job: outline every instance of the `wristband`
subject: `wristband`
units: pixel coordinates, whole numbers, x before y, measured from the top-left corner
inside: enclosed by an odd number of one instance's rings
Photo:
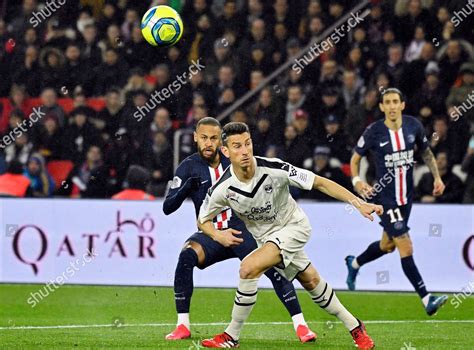
[[[354,187],[355,187],[358,182],[362,181],[360,177],[359,176],[355,176],[352,180],[352,183]]]

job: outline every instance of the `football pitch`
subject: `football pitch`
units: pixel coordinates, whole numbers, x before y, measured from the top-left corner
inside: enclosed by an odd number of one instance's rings
[[[53,292],[33,308],[27,302],[31,292],[37,292],[44,285],[18,285],[0,284],[0,348],[11,349],[36,348],[52,349],[59,348],[109,348],[200,349],[199,341],[223,331],[230,317],[234,294],[234,289],[195,289],[191,307],[192,339],[181,341],[165,341],[163,337],[175,327],[175,312],[172,288],[96,286],[62,286]],[[449,300],[435,317],[426,316],[415,293],[384,293],[338,292],[339,299],[358,317],[364,320],[369,333],[375,341],[377,349],[415,350],[430,349],[474,349],[474,298],[468,297],[457,307]],[[264,289],[259,291],[257,303],[241,336],[241,349],[354,349],[351,337],[341,324],[314,305],[304,291],[297,292],[308,324],[319,335],[316,343],[302,344],[297,340],[288,314],[272,290]]]

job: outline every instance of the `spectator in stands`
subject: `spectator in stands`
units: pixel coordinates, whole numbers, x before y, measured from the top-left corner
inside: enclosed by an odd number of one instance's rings
[[[88,148],[85,161],[80,164],[75,166],[68,175],[63,185],[57,189],[57,194],[61,196],[69,196],[77,198],[106,198],[110,197],[110,182],[114,180],[107,166],[104,165],[102,159],[102,153],[100,147],[93,145]]]
[[[173,154],[171,144],[164,132],[158,131],[152,135],[152,145],[150,149],[148,149],[144,158],[144,164],[146,168],[150,170],[152,174],[152,178],[150,191],[153,195],[163,197],[165,193],[168,180],[172,178],[173,168]]]
[[[119,54],[117,50],[112,48],[108,48],[105,52],[104,57],[104,62],[98,66],[94,68],[95,82],[94,96],[103,95],[106,91],[108,87],[113,86],[123,87],[126,83],[128,76],[128,65],[120,59]]]
[[[379,66],[376,73],[386,72],[391,76],[392,80],[392,85],[396,87],[401,87],[401,86],[406,68],[406,64],[403,60],[403,46],[397,43],[390,46],[388,50],[388,57],[387,61]]]
[[[460,42],[457,40],[449,40],[447,44],[446,43],[446,48],[443,54],[439,60],[440,74],[442,84],[444,88],[450,89],[457,78],[460,68],[463,63],[467,61],[467,53],[463,51]]]
[[[274,31],[272,39],[273,39],[272,46],[274,50],[272,57],[272,64],[276,66],[280,65],[287,59],[286,52],[286,43],[288,39],[288,31],[284,24],[285,23],[277,23],[274,27]]]
[[[448,158],[450,166],[461,163],[469,140],[469,129],[464,120],[454,121],[449,122],[447,117],[443,115],[435,117],[433,125],[433,133],[430,138],[430,145],[435,155],[440,151],[449,150]]]
[[[21,12],[9,22],[9,29],[11,33],[15,33],[16,35],[20,35],[25,32],[26,28],[32,24],[28,21],[33,17],[33,12],[37,10],[37,0],[23,0],[21,8]]]
[[[128,8],[125,13],[125,17],[124,21],[121,26],[120,29],[121,34],[124,40],[127,41],[131,39],[133,29],[140,26],[140,19],[136,10],[136,9],[132,8]]]
[[[63,109],[57,102],[57,95],[55,90],[51,88],[45,88],[41,93],[41,106],[39,107],[45,115],[51,115],[56,118],[58,122],[60,127],[64,127],[66,122],[65,117],[65,113]]]
[[[275,142],[280,143],[282,139],[284,129],[286,125],[283,115],[282,107],[278,100],[275,99],[270,88],[266,87],[261,90],[258,99],[248,110],[251,120],[252,125],[261,117],[266,116],[270,121],[271,127],[274,133]]]
[[[59,50],[55,48],[50,48],[48,47],[43,50],[40,55],[41,79],[43,86],[53,88],[57,92],[61,91],[62,87],[66,85],[68,81],[68,77],[65,68],[65,58],[63,53]]]
[[[225,0],[224,3],[221,15],[217,16],[215,30],[218,36],[222,36],[224,34],[224,30],[227,28],[234,30],[240,38],[244,31],[245,24],[241,14],[238,9],[237,4],[235,0]]]
[[[286,161],[298,167],[302,168],[305,160],[311,157],[311,145],[302,137],[298,135],[294,126],[289,124],[285,129],[284,134],[284,144],[277,149],[277,157]]]
[[[285,120],[287,125],[291,124],[293,121],[295,111],[299,109],[306,111],[311,109],[308,105],[307,100],[307,96],[303,93],[301,85],[293,85],[288,88],[287,93],[287,98],[285,114]]]
[[[218,75],[218,80],[215,84],[213,95],[217,98],[222,95],[223,91],[229,88],[233,90],[234,93],[237,98],[241,96],[243,92],[239,82],[237,81],[233,67],[228,65],[224,65],[219,68]]]
[[[62,85],[65,87],[65,91],[73,92],[78,86],[84,89],[91,85],[90,84],[89,80],[93,79],[92,72],[92,67],[88,66],[86,62],[81,58],[81,52],[79,44],[75,43],[70,43],[67,48],[65,53],[66,61],[65,70],[67,74],[67,81]],[[62,93],[64,90],[61,86]]]
[[[343,83],[341,91],[342,98],[344,102],[346,110],[348,110],[352,107],[361,103],[363,99],[364,93],[363,81],[360,79],[354,71],[344,71],[343,76]]]
[[[72,161],[76,164],[80,163],[84,160],[86,153],[90,146],[96,144],[100,141],[98,132],[89,121],[87,116],[82,110],[78,110],[69,116],[71,123],[65,127],[63,144],[64,154],[64,158]]]
[[[426,78],[420,90],[416,92],[413,98],[412,109],[413,115],[420,116],[422,117],[422,122],[428,131],[432,126],[432,116],[445,114],[446,110],[444,102],[446,98],[446,91],[440,86],[439,75],[439,70],[436,64],[429,64],[426,69]]]
[[[265,115],[262,115],[258,117],[255,125],[255,129],[252,133],[254,142],[253,143],[253,147],[255,155],[261,156],[265,156],[266,153],[269,147],[274,144],[275,140],[269,116]]]
[[[424,174],[417,186],[416,197],[421,203],[462,203],[464,186],[460,178],[456,175],[452,173],[452,168],[448,164],[448,155],[446,151],[439,151],[436,157],[438,167],[441,178],[446,187],[443,195],[437,197],[433,196],[433,184],[434,180],[431,172]]]
[[[154,91],[164,91],[164,89],[168,89],[168,86],[173,83],[173,81],[176,77],[170,78],[170,72],[169,67],[165,64],[160,64],[155,67],[151,73],[156,79],[157,82],[154,87]],[[176,119],[177,115],[178,107],[177,97],[174,93],[162,101],[160,105],[166,107],[169,111],[172,119]]]
[[[189,110],[193,104],[194,95],[198,94],[202,96],[205,104],[210,108],[214,107],[212,103],[214,100],[212,88],[204,80],[204,74],[200,70],[197,74],[193,75],[188,79],[188,83],[180,90],[179,95],[178,114],[177,119],[178,121],[183,122],[186,120],[186,116]]]
[[[112,199],[123,200],[153,200],[156,198],[147,192],[147,189],[151,178],[150,174],[147,169],[137,165],[131,165],[127,172],[126,180],[124,184],[124,190],[112,196]]]
[[[411,0],[407,2],[406,0],[397,0],[395,7],[395,11],[398,18],[394,18],[394,26],[397,30],[397,38],[398,36],[404,45],[408,44],[410,40],[414,35],[417,26],[421,25],[425,28],[426,32],[431,32],[433,23],[431,16],[428,10],[422,7],[422,0]]]
[[[340,91],[335,88],[328,88],[322,91],[322,102],[319,106],[317,114],[317,118],[314,122],[316,129],[316,133],[320,136],[326,135],[323,123],[324,119],[331,115],[337,116],[339,122],[343,122],[345,118],[346,112],[345,106],[340,95]]]
[[[203,14],[197,18],[195,30],[190,36],[189,43],[188,62],[196,61],[202,57],[208,57],[212,51],[214,41],[216,37],[215,32],[213,26],[213,22],[212,17],[208,14]]]
[[[413,97],[413,96],[422,86],[425,79],[425,74],[427,70],[429,64],[431,72],[436,69],[439,71],[439,68],[436,62],[435,57],[435,48],[432,43],[425,42],[421,49],[420,56],[419,58],[414,60],[408,64],[405,71],[402,85],[403,91],[409,100]]]
[[[324,124],[326,135],[326,137],[320,140],[319,144],[330,148],[332,157],[338,159],[340,163],[344,164],[348,164],[350,161],[352,150],[350,146],[346,136],[341,129],[341,122],[340,118],[336,115],[331,114],[324,118]]]
[[[120,98],[120,90],[116,88],[110,88],[107,92],[105,98],[105,107],[98,113],[97,117],[97,121],[91,120],[97,130],[100,130],[103,140],[106,141],[113,137],[119,128],[123,123],[123,117],[122,113],[123,109],[123,105]]]
[[[322,64],[321,71],[320,79],[318,85],[318,86],[323,93],[326,89],[333,88],[339,89],[341,86],[341,81],[340,72],[338,68],[337,62],[334,60],[327,60]]]
[[[23,197],[30,196],[32,192],[30,185],[31,183],[27,177],[23,175],[23,164],[14,160],[9,163],[7,170],[5,174],[0,175],[0,197]]]
[[[23,132],[13,140],[15,141],[5,147],[5,159],[7,163],[9,163],[14,160],[19,162],[23,165],[26,165],[30,155],[32,153],[34,145],[30,140],[28,134]]]
[[[95,120],[97,114],[95,110],[87,104],[87,99],[85,94],[81,87],[77,87],[72,93],[73,101],[73,109],[70,113],[71,115],[75,114],[75,112],[79,111],[87,115],[89,121]],[[66,95],[70,96],[71,94],[70,92],[66,90]]]
[[[57,119],[53,115],[45,116],[45,120],[43,124],[39,124],[36,126],[35,141],[35,148],[47,161],[52,160],[57,160],[62,159],[64,144],[63,130],[59,127]]]
[[[344,174],[340,168],[331,166],[330,164],[331,152],[330,148],[325,146],[317,146],[314,150],[314,155],[312,161],[312,167],[309,169],[316,174],[327,178],[336,182],[347,189],[352,191],[352,186],[348,177]],[[320,201],[335,201],[332,197],[328,196],[323,193],[319,191],[304,191],[303,198],[314,199]]]
[[[145,72],[140,68],[135,68],[130,70],[130,73],[127,84],[123,87],[123,92],[125,95],[127,101],[130,101],[132,97],[136,91],[143,90],[149,94],[153,91],[153,87],[145,78]]]
[[[299,109],[294,112],[293,121],[291,125],[293,125],[299,137],[303,140],[308,144],[313,145],[317,140],[316,133],[314,132],[314,128],[311,128],[311,124],[310,122],[308,113],[301,109]]]
[[[108,28],[112,25],[118,25],[120,22],[120,15],[118,10],[116,6],[113,2],[109,1],[104,4],[104,5],[100,19],[97,26],[98,28],[99,33],[105,34]]]
[[[462,171],[467,172],[466,186],[464,194],[463,203],[468,204],[474,204],[474,136],[471,137],[467,151],[462,163]]]
[[[161,107],[156,110],[154,115],[154,119],[150,125],[150,131],[152,135],[156,134],[158,132],[164,133],[170,145],[174,144],[173,143],[173,139],[174,131],[172,126],[172,122],[170,118],[169,112],[165,107]]]
[[[28,46],[25,51],[24,59],[14,71],[10,72],[12,75],[12,82],[18,85],[25,86],[28,95],[33,96],[39,96],[42,84],[41,79],[41,73],[39,65],[39,50],[34,46]]]
[[[55,190],[55,184],[53,179],[46,169],[45,162],[44,158],[38,153],[33,153],[30,157],[27,164],[23,174],[25,176],[30,180],[32,191],[32,197],[51,197]]]
[[[374,89],[369,89],[365,94],[363,103],[360,104],[349,109],[347,116],[344,122],[344,129],[347,133],[348,139],[347,139],[349,146],[354,147],[365,129],[368,125],[377,120],[382,118],[382,115],[378,107],[378,91]]]
[[[473,97],[474,85],[474,61],[470,61],[472,62],[467,62],[462,65],[459,72],[462,76],[462,85],[458,87],[454,86],[451,89],[448,97],[446,101],[446,106],[456,106],[458,111],[457,119],[462,115],[466,119],[472,124],[474,124],[474,101]]]
[[[10,115],[14,109],[21,112],[24,117],[28,117],[32,111],[32,107],[30,102],[27,98],[26,92],[24,86],[13,85],[10,92],[10,98],[4,104],[0,103],[0,134],[5,132],[9,125],[9,121]]]
[[[271,57],[272,53],[272,49],[270,41],[266,37],[266,23],[262,18],[257,18],[252,21],[250,25],[250,35],[241,42],[238,52],[244,60],[249,60],[251,55],[251,51],[252,45],[256,44],[260,44],[263,49],[266,55]]]
[[[99,66],[102,62],[102,52],[98,45],[97,30],[96,26],[92,23],[85,26],[82,34],[81,51],[83,57],[86,63],[90,67],[95,67]],[[94,91],[90,90],[87,90],[88,94],[90,94]]]
[[[421,25],[416,26],[413,38],[407,48],[405,52],[405,61],[408,63],[412,62],[412,61],[420,58],[422,49],[426,42],[425,37],[426,33],[424,27]]]

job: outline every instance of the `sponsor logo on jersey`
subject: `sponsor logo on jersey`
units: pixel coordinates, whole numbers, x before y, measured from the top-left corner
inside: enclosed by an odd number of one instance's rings
[[[410,143],[414,143],[415,139],[415,136],[413,134],[409,134],[407,140],[408,138],[408,142]]]
[[[289,175],[290,177],[294,177],[298,175],[298,174],[297,170],[293,167],[291,167],[290,170]]]

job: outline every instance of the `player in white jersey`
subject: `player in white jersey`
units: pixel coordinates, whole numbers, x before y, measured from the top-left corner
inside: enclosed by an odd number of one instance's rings
[[[232,229],[222,230],[215,229],[212,220],[225,207],[230,207],[243,221],[256,240],[259,247],[241,262],[239,286],[235,297],[231,323],[223,333],[202,342],[202,346],[215,348],[230,347],[239,347],[238,341],[242,327],[256,301],[258,280],[263,273],[273,266],[289,280],[297,279],[309,293],[314,302],[329,313],[338,317],[350,332],[357,347],[361,349],[373,349],[374,343],[368,335],[363,324],[350,313],[340,302],[331,287],[318,273],[311,263],[303,249],[311,234],[311,227],[305,213],[299,208],[289,192],[289,186],[293,185],[306,190],[317,189],[337,199],[354,204],[363,216],[373,220],[372,213],[380,215],[384,212],[381,206],[367,203],[334,182],[279,160],[253,156],[252,143],[248,126],[243,123],[229,123],[223,129],[222,138],[223,142],[222,153],[230,158],[231,164],[215,185],[210,189],[200,210],[198,225],[203,232],[224,246],[233,246],[241,243],[240,232]]]

